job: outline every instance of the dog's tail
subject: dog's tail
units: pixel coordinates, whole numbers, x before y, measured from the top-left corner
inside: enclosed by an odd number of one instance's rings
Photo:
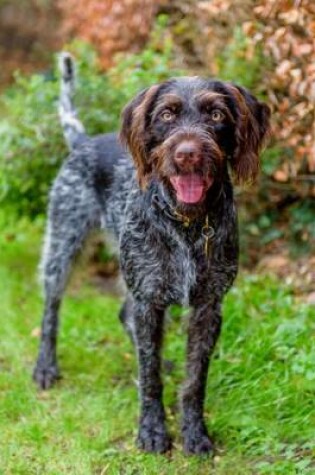
[[[61,83],[58,110],[60,120],[66,141],[70,150],[71,150],[78,146],[87,136],[83,125],[77,117],[77,113],[73,101],[75,86],[75,63],[73,58],[70,53],[66,52],[59,53],[59,59],[58,63],[61,76]]]

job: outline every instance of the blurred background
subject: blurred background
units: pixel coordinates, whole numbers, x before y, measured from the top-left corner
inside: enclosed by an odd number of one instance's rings
[[[118,129],[120,110],[136,92],[147,85],[180,74],[214,76],[243,85],[269,104],[273,112],[273,137],[263,154],[261,179],[257,185],[236,194],[240,205],[242,260],[244,266],[278,274],[309,300],[315,300],[313,292],[315,260],[314,252],[315,230],[315,3],[311,0],[295,1],[279,0],[216,0],[208,1],[186,0],[66,0],[0,0],[0,90],[2,94],[0,104],[0,200],[5,219],[39,219],[44,216],[50,184],[67,152],[57,118],[58,76],[55,65],[57,52],[65,48],[73,53],[78,63],[78,91],[76,102],[82,121],[90,134]]]
[[[315,323],[315,0],[15,0],[0,0],[0,399],[0,474],[91,475],[186,475],[315,475],[314,427]],[[117,320],[121,303],[117,291],[118,264],[97,235],[68,287],[62,310],[58,349],[63,378],[51,392],[37,391],[31,378],[41,332],[40,322],[43,306],[37,271],[42,245],[49,188],[68,152],[57,115],[59,80],[57,53],[68,49],[76,59],[78,76],[75,103],[81,120],[90,135],[118,129],[121,109],[140,89],[179,74],[213,76],[242,85],[271,106],[273,134],[263,154],[260,178],[256,185],[236,191],[240,220],[242,268],[238,278],[224,302],[224,329],[211,366],[205,407],[207,424],[216,444],[213,459],[184,456],[179,432],[180,418],[178,391],[184,377],[187,309],[171,308],[165,335],[164,395],[169,431],[175,438],[174,451],[163,458],[140,453],[135,447],[138,414],[136,359],[131,345]]]

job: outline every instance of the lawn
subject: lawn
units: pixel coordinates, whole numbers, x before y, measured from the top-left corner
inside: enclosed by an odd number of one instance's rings
[[[64,378],[50,392],[38,392],[31,381],[32,369],[36,355],[42,303],[40,289],[37,282],[37,265],[41,242],[41,224],[22,223],[12,226],[0,225],[0,321],[1,325],[0,350],[0,474],[24,475],[157,474],[276,475],[315,474],[315,308],[298,302],[286,286],[272,277],[241,274],[225,302],[223,332],[210,370],[206,406],[207,425],[216,442],[216,452],[213,458],[188,457],[183,454],[179,434],[178,389],[183,377],[183,360],[185,349],[185,317],[177,311],[168,319],[164,355],[175,364],[173,369],[165,375],[165,398],[169,428],[175,441],[172,453],[165,456],[143,454],[135,448],[138,410],[136,380],[136,366],[132,348],[118,321],[119,301],[114,297],[100,293],[86,277],[75,280],[70,286],[63,306],[59,348],[60,362]]]

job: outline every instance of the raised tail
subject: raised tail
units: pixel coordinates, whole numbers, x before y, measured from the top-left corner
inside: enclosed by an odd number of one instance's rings
[[[77,113],[73,101],[75,86],[75,65],[74,60],[70,53],[66,52],[59,53],[59,59],[58,63],[61,76],[61,83],[58,110],[59,116],[66,142],[70,150],[71,150],[78,146],[87,136],[83,125],[77,117]]]

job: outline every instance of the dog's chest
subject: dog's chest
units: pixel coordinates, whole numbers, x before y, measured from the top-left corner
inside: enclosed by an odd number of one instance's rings
[[[169,286],[172,293],[172,300],[183,305],[188,306],[190,302],[190,297],[191,289],[195,286],[197,269],[196,262],[189,247],[184,242],[178,242],[177,247],[173,249],[173,252],[170,252],[169,263],[169,272],[171,276],[169,282]]]
[[[202,236],[193,243],[188,244],[179,240],[176,246],[171,250],[169,257],[168,264],[170,274],[169,285],[173,292],[174,302],[187,306],[193,304],[195,298],[201,293],[205,292],[210,283],[211,267],[211,256],[212,246],[209,242],[209,250]],[[172,271],[176,268],[176,272]]]
[[[156,288],[156,294],[167,304],[176,303],[188,306],[192,303],[191,298],[195,291],[198,282],[199,283],[202,276],[205,277],[205,257],[203,251],[203,243],[202,239],[197,240],[193,245],[180,238],[175,232],[173,235],[169,235],[167,240],[162,238],[156,244],[155,264],[151,267],[154,269],[149,278],[151,288]],[[144,261],[149,263],[150,259],[144,259]],[[148,241],[148,249],[151,245]]]
[[[135,197],[129,199],[120,233],[120,257],[121,269],[128,288],[136,298],[152,301],[159,305],[168,305],[174,303],[182,304],[187,306],[193,303],[192,299],[196,296],[198,286],[206,284],[209,279],[204,237],[200,226],[194,230],[184,229],[181,223],[158,219],[160,217],[149,213],[144,217],[139,211]]]

